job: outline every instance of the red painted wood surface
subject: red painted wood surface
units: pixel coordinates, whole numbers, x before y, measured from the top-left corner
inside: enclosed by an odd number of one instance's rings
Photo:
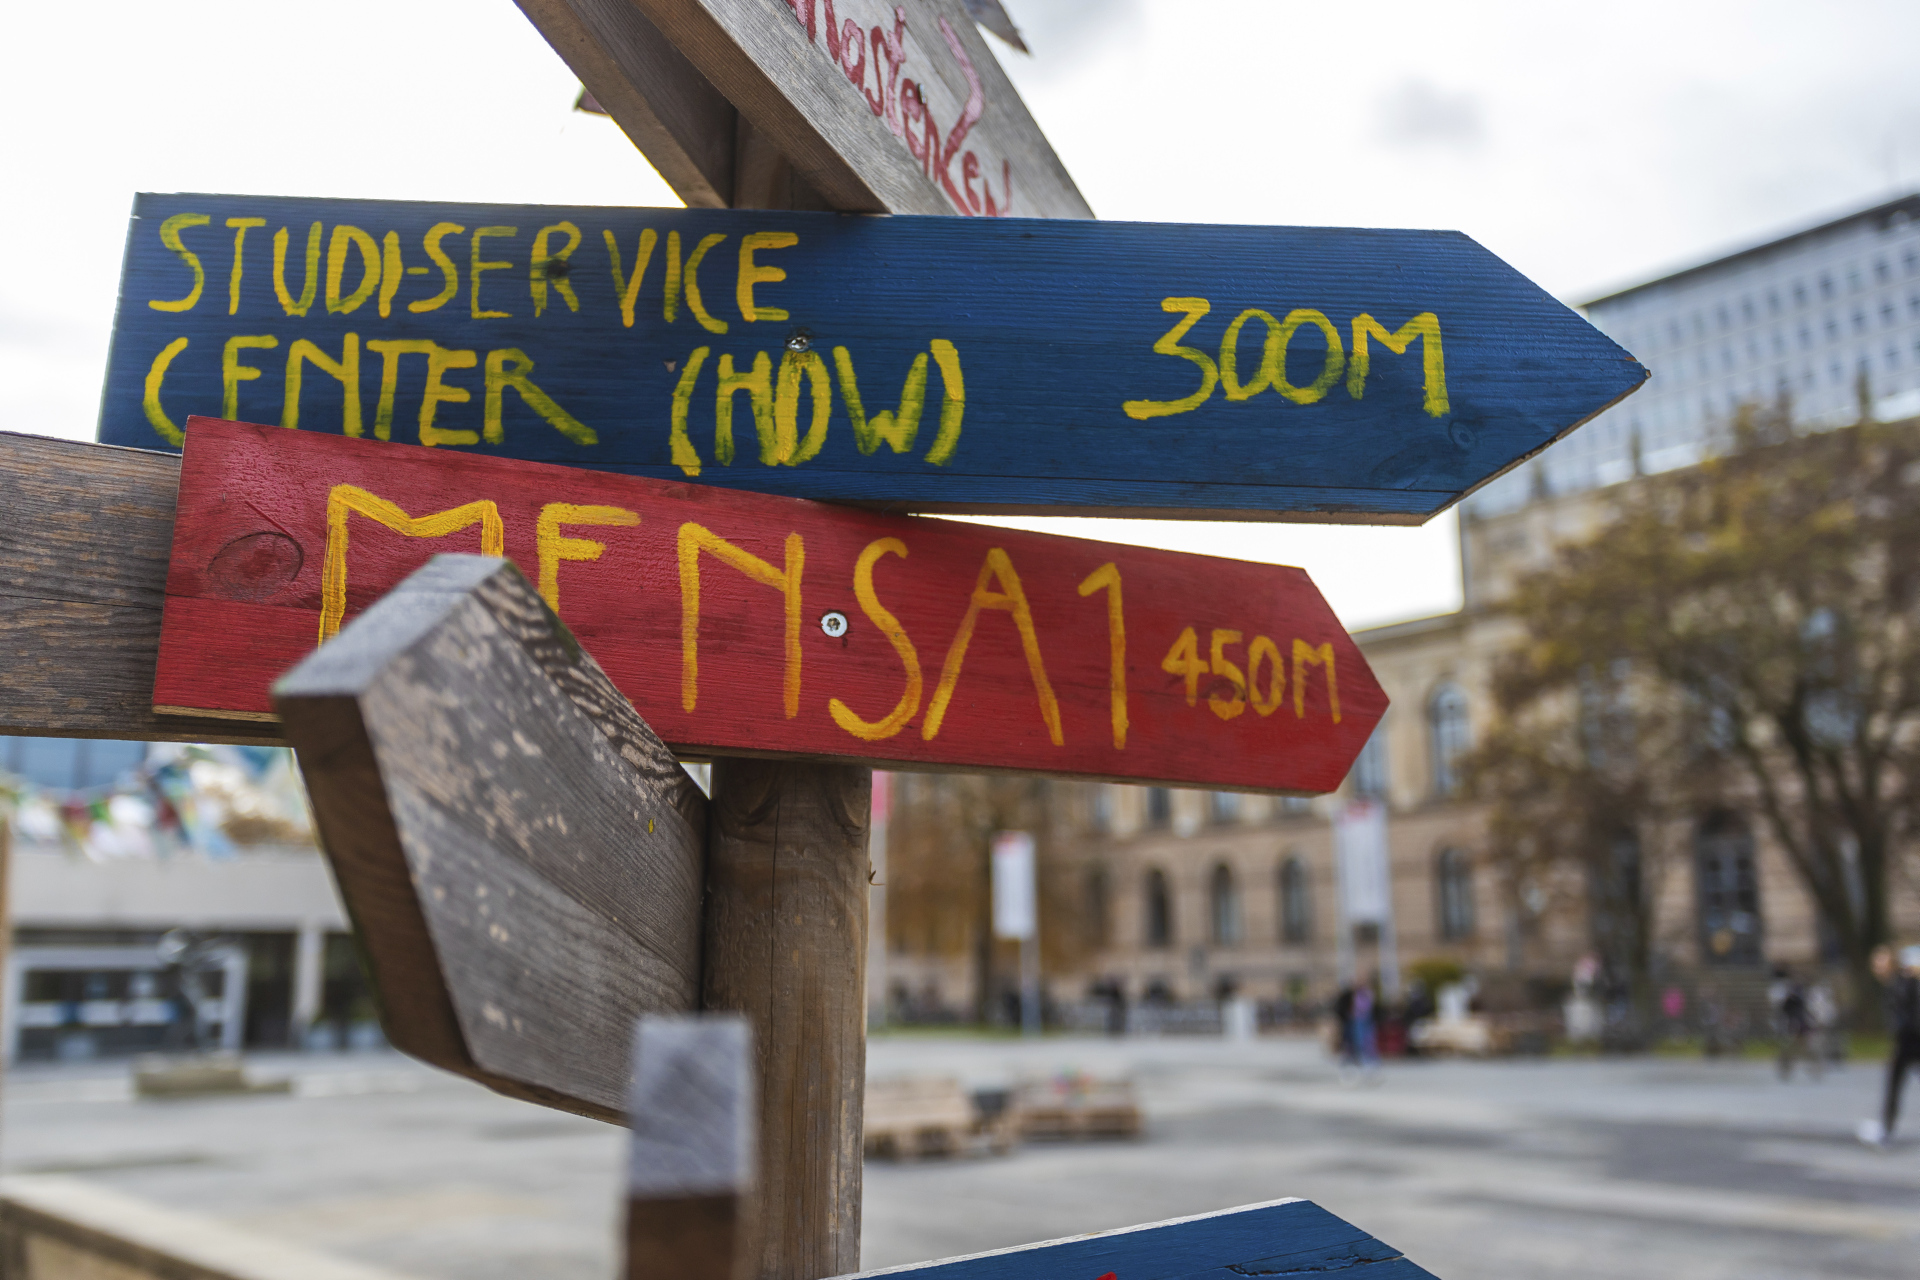
[[[330,577],[339,616],[349,619],[435,553],[499,550],[516,561],[664,741],[685,754],[760,754],[842,758],[893,768],[992,769],[1220,788],[1323,793],[1337,786],[1385,709],[1386,698],[1361,655],[1303,570],[921,518],[895,517],[760,494],[197,418],[188,430],[154,698],[158,709],[268,718],[270,683],[319,642]]]

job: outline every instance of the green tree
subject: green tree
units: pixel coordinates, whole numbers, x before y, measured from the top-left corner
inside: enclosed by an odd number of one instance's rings
[[[1920,422],[1864,423],[1841,430],[1796,436],[1782,411],[1745,410],[1735,420],[1726,452],[1698,466],[1619,486],[1597,537],[1557,551],[1552,565],[1522,582],[1507,607],[1523,638],[1495,677],[1500,723],[1476,755],[1475,775],[1491,807],[1497,848],[1518,875],[1589,893],[1597,922],[1615,920],[1614,949],[1643,987],[1652,950],[1652,890],[1709,804],[1725,803],[1752,811],[1794,868],[1840,947],[1859,993],[1872,990],[1867,958],[1890,935],[1889,887],[1920,815],[1920,477]]]

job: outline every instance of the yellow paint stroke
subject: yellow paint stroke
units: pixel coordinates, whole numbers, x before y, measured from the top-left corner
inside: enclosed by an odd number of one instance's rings
[[[930,741],[937,735],[958,680],[978,616],[984,608],[1009,612],[1014,619],[1043,717],[1053,745],[1063,745],[1063,732],[1058,704],[1046,674],[1029,604],[1018,576],[1005,550],[991,547],[984,560],[967,611],[948,649],[936,691],[923,725],[922,738]],[[991,581],[997,581],[1001,590],[988,590]]]
[[[1347,372],[1347,391],[1354,400],[1362,398],[1370,366],[1369,337],[1376,337],[1394,354],[1404,354],[1415,337],[1422,341],[1424,392],[1424,409],[1429,416],[1438,417],[1450,412],[1440,327],[1435,313],[1424,312],[1415,316],[1395,332],[1389,333],[1369,314],[1361,314],[1352,320],[1352,353]]]
[[[1218,370],[1212,358],[1197,348],[1178,345],[1180,340],[1201,319],[1209,313],[1211,304],[1207,299],[1194,297],[1166,297],[1162,303],[1162,310],[1169,313],[1183,313],[1184,317],[1155,342],[1152,349],[1155,353],[1189,360],[1201,370],[1202,380],[1198,388],[1188,396],[1172,401],[1137,400],[1125,402],[1122,407],[1130,418],[1141,420],[1187,412],[1197,408],[1209,398],[1218,383]]]
[[[608,548],[595,540],[562,536],[562,525],[612,526],[629,527],[641,524],[639,513],[615,506],[550,503],[542,507],[536,520],[536,535],[538,570],[538,591],[551,610],[559,612],[559,565],[561,561],[589,562],[598,560]]]
[[[899,538],[876,539],[861,551],[854,569],[855,596],[863,611],[892,645],[905,671],[905,684],[900,698],[892,710],[879,722],[867,722],[836,697],[829,700],[829,710],[834,722],[851,735],[866,741],[882,740],[897,735],[919,709],[923,692],[923,676],[915,647],[895,616],[878,600],[873,581],[874,566],[883,555],[891,554],[906,558],[909,550]]]
[[[1247,678],[1251,703],[1257,713],[1263,718],[1271,715],[1283,704],[1286,679],[1286,660],[1275,642],[1267,636],[1257,635],[1249,646]],[[1269,685],[1264,694],[1259,684],[1261,663],[1264,659],[1272,666]]]
[[[785,540],[785,572],[721,538],[699,524],[688,522],[679,527],[677,542],[682,602],[682,708],[690,713],[696,709],[698,688],[698,635],[700,611],[700,553],[704,550],[758,583],[781,590],[784,601],[784,648],[783,705],[786,718],[798,715],[802,656],[799,638],[802,603],[803,543],[800,533],[790,533]]]
[[[183,312],[191,310],[201,297],[205,282],[205,272],[198,256],[183,244],[180,233],[185,229],[210,224],[209,214],[181,213],[169,217],[161,223],[160,236],[165,247],[179,255],[192,272],[194,284],[188,294],[178,300],[149,300],[148,304],[151,309],[166,312]]]
[[[1294,707],[1296,718],[1303,718],[1306,689],[1305,667],[1310,666],[1324,666],[1332,721],[1337,724],[1341,720],[1334,652],[1330,642],[1322,644],[1316,648],[1296,637],[1292,644],[1294,693]]]
[[[1125,749],[1129,725],[1129,718],[1126,664],[1126,640],[1121,575],[1115,563],[1107,562],[1091,573],[1079,584],[1078,593],[1083,597],[1105,589],[1109,643],[1109,685],[1112,738],[1116,749]]]
[[[322,571],[322,608],[319,621],[318,643],[324,644],[337,634],[344,618],[347,596],[348,516],[355,511],[407,537],[439,537],[480,523],[482,555],[503,556],[504,525],[496,504],[490,500],[477,500],[452,509],[417,518],[410,516],[394,503],[353,485],[341,484],[330,489],[327,501],[327,538]]]

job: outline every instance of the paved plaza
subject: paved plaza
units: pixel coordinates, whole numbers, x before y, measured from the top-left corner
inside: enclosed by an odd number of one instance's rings
[[[1134,1077],[1149,1117],[1143,1140],[1024,1146],[1011,1156],[867,1165],[863,1265],[887,1266],[1296,1195],[1312,1199],[1395,1245],[1445,1280],[1736,1280],[1845,1277],[1909,1280],[1920,1273],[1920,1114],[1910,1142],[1885,1155],[1858,1146],[1850,1133],[1878,1099],[1879,1070],[1857,1063],[1818,1082],[1778,1083],[1765,1064],[1667,1059],[1391,1063],[1374,1084],[1343,1084],[1313,1040],[1019,1040],[878,1036],[869,1050],[873,1075],[949,1073],[978,1088],[1066,1070]],[[504,1099],[390,1053],[254,1059],[255,1075],[294,1077],[291,1095],[167,1102],[132,1101],[123,1067],[21,1068],[7,1080],[0,1162],[8,1174],[68,1175],[428,1280],[608,1280],[612,1275],[623,1134],[607,1126]]]

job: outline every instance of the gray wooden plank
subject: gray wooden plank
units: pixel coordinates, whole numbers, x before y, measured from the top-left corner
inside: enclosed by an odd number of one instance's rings
[[[588,91],[688,206],[721,209],[733,205],[736,113],[731,103],[691,66],[637,7],[622,0],[516,0],[521,10],[580,79]]]
[[[847,0],[834,10],[842,25],[852,20],[863,37],[866,79],[858,86],[828,52],[825,4],[779,0],[633,0],[694,67],[785,154],[809,185],[840,211],[947,214],[959,211],[947,189],[894,129],[906,79],[920,85],[944,143],[956,130],[975,91],[966,69],[978,80],[979,118],[949,158],[951,180],[962,189],[963,151],[973,149],[997,190],[1004,160],[1011,177],[1010,213],[1032,217],[1092,217],[1091,211],[958,0],[912,0],[896,5]],[[895,9],[904,21],[905,69],[879,70],[884,60],[870,34],[878,27],[888,39],[896,36]],[[964,64],[947,43],[948,31],[965,56]],[[811,36],[802,14],[816,15]]]
[[[616,1117],[627,1102],[627,1030],[643,1012],[692,1010],[698,1002],[702,832],[683,815],[688,780],[630,709],[617,714],[618,694],[510,562],[479,557],[438,557],[303,661],[277,685],[275,703],[308,781],[322,841],[368,952],[390,1038],[405,1051],[514,1095],[604,1118]]]

